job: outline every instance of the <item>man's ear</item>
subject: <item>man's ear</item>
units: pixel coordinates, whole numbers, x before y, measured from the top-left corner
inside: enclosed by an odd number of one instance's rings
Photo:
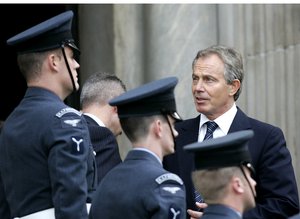
[[[162,137],[162,124],[161,120],[157,119],[153,122],[153,127],[155,134],[156,135],[160,137]]]
[[[58,62],[60,61],[60,57],[56,54],[54,53],[50,53],[47,57],[47,62],[50,69],[56,71],[56,70],[58,67]]]
[[[117,114],[118,112],[117,106],[112,106],[112,111]]]
[[[232,186],[233,189],[236,193],[241,194],[244,192],[244,185],[241,179],[241,178],[235,176],[233,177],[231,182]]]
[[[229,86],[229,95],[234,96],[235,94],[239,89],[241,85],[239,80],[238,79],[234,79],[230,85]]]

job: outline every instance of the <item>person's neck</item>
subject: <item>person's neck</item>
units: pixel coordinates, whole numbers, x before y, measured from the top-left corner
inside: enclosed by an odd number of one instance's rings
[[[232,209],[240,214],[243,214],[243,201],[241,200],[237,197],[230,197],[228,196],[223,199],[224,200],[219,201],[219,203],[228,207]]]
[[[231,102],[227,104],[218,110],[218,112],[212,114],[202,113],[203,114],[211,121],[214,121],[215,120],[229,111],[235,104],[234,100],[233,102]]]
[[[150,151],[156,155],[160,160],[161,162],[163,159],[163,155],[160,149],[160,147],[158,147],[157,143],[150,143],[149,141],[145,140],[146,141],[141,141],[133,143],[132,144],[133,148],[143,148],[149,151]]]
[[[55,94],[63,101],[70,95],[72,91],[71,91],[67,93],[65,89],[59,86],[59,84],[54,82],[50,80],[34,80],[36,81],[31,81],[27,82],[27,86],[30,87],[38,87],[49,90]]]

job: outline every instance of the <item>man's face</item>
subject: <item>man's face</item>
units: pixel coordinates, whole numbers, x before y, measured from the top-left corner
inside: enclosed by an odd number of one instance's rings
[[[174,146],[175,148],[173,135],[175,137],[179,136],[178,135],[178,133],[175,129],[175,125],[174,127],[175,121],[175,119],[169,115],[165,118],[169,120],[167,122],[166,120],[163,124],[165,132],[166,133],[164,139],[166,141],[164,149],[164,156],[170,154],[174,153],[175,151]]]
[[[111,108],[110,124],[108,125],[111,127],[109,127],[116,137],[122,134],[122,129],[118,115],[118,111],[116,106],[110,106],[108,102],[107,101],[107,106]],[[113,98],[118,96],[124,93],[125,91],[121,85],[117,83],[113,83],[112,81],[111,85],[112,89],[114,89],[115,94],[114,92]]]
[[[245,182],[246,185],[245,190],[245,198],[244,196],[245,206],[244,204],[245,208],[244,211],[246,211],[254,207],[255,207],[256,203],[255,205],[256,190],[255,187],[257,183],[256,182],[253,178],[252,178],[250,169],[247,168],[243,166],[243,169],[248,181],[249,182]]]
[[[80,66],[78,62],[75,59],[73,51],[70,47],[65,47],[64,49],[66,54],[67,60],[68,63],[71,71],[72,76],[74,80],[76,89],[77,90],[79,89],[78,76],[77,70]],[[71,92],[73,91],[73,87],[72,80],[70,77],[69,72],[67,68],[66,64],[63,57],[61,59],[64,70],[66,72],[65,74],[66,82],[67,82],[66,86],[70,87]]]
[[[215,54],[212,54],[205,57],[202,57],[197,60],[193,68],[192,81],[192,91],[196,108],[199,113],[202,113],[212,120],[218,117],[224,113],[229,110],[234,102],[234,98],[231,91],[232,86],[226,83],[224,75],[224,70],[225,70],[223,61]]]

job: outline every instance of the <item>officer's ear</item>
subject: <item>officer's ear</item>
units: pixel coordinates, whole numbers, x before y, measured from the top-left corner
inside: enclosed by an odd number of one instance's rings
[[[153,128],[154,134],[159,137],[161,138],[162,136],[162,124],[163,124],[161,120],[160,119],[156,119],[151,123],[151,127],[149,128]]]
[[[58,52],[54,51],[53,52],[49,52],[46,59],[47,61],[47,63],[50,69],[54,71],[58,71],[59,63],[60,61],[61,63],[61,58],[62,58],[60,54]]]
[[[244,186],[243,182],[240,177],[234,176],[233,176],[231,180],[231,181],[230,185],[234,193],[241,194],[244,192]]]

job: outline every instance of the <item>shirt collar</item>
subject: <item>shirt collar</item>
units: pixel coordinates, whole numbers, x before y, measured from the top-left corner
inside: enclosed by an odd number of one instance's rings
[[[96,116],[92,114],[89,113],[85,113],[83,114],[93,119],[99,126],[104,127],[105,127],[105,124]]]
[[[235,116],[237,112],[237,108],[235,102],[230,109],[226,112],[214,120],[218,125],[218,128],[226,135],[228,132]],[[207,121],[211,121],[203,114],[201,114],[200,117],[200,122],[199,127],[201,128]]]

